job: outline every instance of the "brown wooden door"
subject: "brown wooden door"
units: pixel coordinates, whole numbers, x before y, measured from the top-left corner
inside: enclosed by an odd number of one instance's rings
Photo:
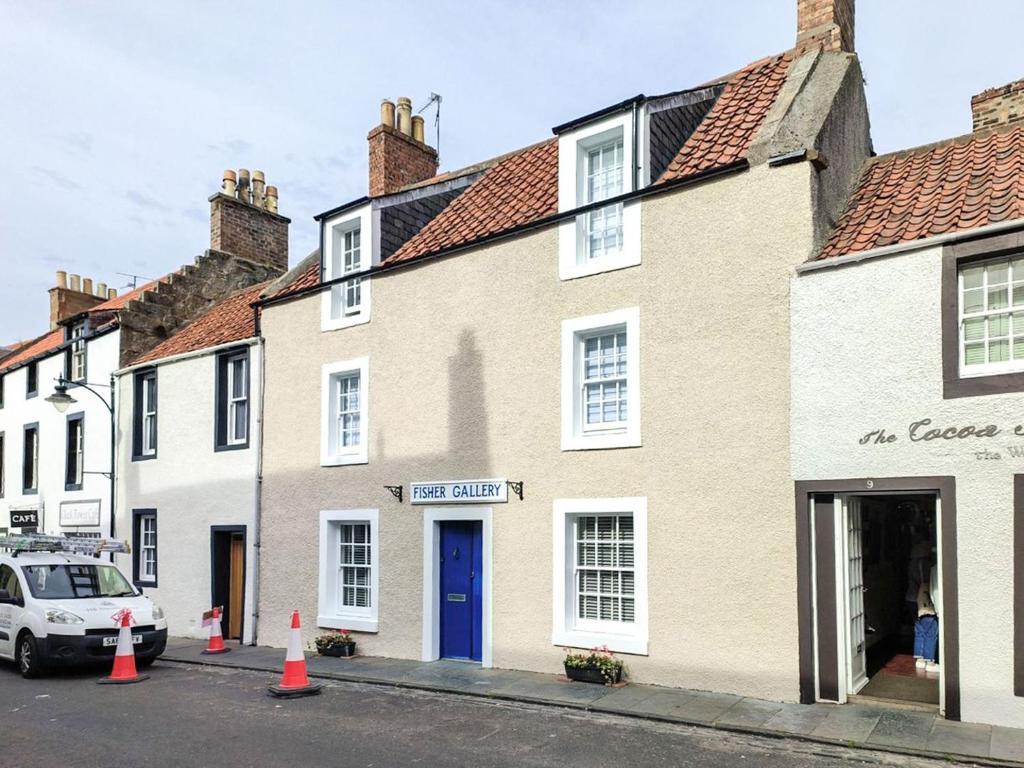
[[[236,534],[231,537],[230,554],[230,576],[229,591],[230,595],[229,604],[228,639],[241,640],[242,615],[244,600],[244,542],[241,534]]]

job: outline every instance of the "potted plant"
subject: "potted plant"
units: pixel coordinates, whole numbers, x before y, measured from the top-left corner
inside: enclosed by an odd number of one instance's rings
[[[341,629],[333,632],[329,632],[318,636],[315,640],[316,649],[320,655],[338,657],[350,657],[354,655],[356,644],[347,629]]]
[[[623,662],[619,659],[605,646],[600,646],[585,652],[576,652],[567,648],[563,649],[565,653],[564,666],[566,675],[570,680],[603,684],[609,686],[617,684],[622,680]]]

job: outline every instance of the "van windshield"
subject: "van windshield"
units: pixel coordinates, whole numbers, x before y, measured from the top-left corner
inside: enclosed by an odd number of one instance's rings
[[[111,565],[71,565],[55,564],[45,565],[22,566],[22,570],[32,594],[36,599],[66,599],[133,596],[137,593],[117,568]]]

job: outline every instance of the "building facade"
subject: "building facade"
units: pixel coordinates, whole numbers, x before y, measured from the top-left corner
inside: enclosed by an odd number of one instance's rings
[[[119,444],[117,482],[117,527],[132,543],[132,554],[118,557],[126,574],[164,607],[171,635],[204,638],[203,614],[214,606],[223,608],[222,629],[225,639],[252,643],[257,631],[255,606],[258,565],[257,561],[262,350],[257,334],[255,303],[269,286],[281,278],[287,264],[287,223],[276,211],[276,189],[271,206],[261,187],[248,184],[247,171],[226,171],[221,192],[211,198],[211,241],[230,240],[253,268],[242,289],[226,295],[183,328],[117,370],[118,434],[125,436]]]
[[[798,270],[792,284],[793,473],[796,485],[801,601],[801,666],[804,699],[844,701],[857,694],[937,703],[948,717],[1015,727],[1024,727],[1024,554],[1024,426],[1024,349],[1019,341],[1024,273],[1024,122],[1024,89],[1017,83],[974,97],[976,133],[874,159],[867,164],[849,206],[822,252]],[[916,627],[921,583],[932,595],[939,631],[936,664],[905,674],[896,668]]]
[[[789,464],[789,281],[793,267],[819,249],[870,147],[859,65],[852,48],[852,3],[845,32],[801,5],[800,46],[709,84],[654,98],[638,97],[556,127],[554,138],[471,168],[438,176],[407,105],[383,105],[382,125],[370,133],[371,196],[333,209],[320,216],[322,259],[289,289],[264,301],[261,324],[266,356],[259,642],[284,645],[290,609],[303,611],[307,638],[330,627],[351,629],[366,654],[420,659],[465,658],[490,666],[549,671],[559,668],[563,648],[605,646],[622,655],[633,680],[791,700],[799,698],[797,579],[787,565],[797,560]],[[411,154],[419,173],[394,181],[386,163]]]

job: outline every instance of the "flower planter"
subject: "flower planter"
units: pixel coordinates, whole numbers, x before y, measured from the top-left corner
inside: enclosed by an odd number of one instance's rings
[[[354,655],[356,643],[352,642],[350,643],[342,644],[338,644],[325,648],[320,651],[320,655],[334,657],[350,657]]]
[[[621,679],[622,667],[616,668],[610,680],[606,679],[602,673],[601,669],[597,667],[571,667],[565,664],[565,672],[567,677],[571,680],[582,682],[594,683],[604,685],[611,685],[618,684]]]

